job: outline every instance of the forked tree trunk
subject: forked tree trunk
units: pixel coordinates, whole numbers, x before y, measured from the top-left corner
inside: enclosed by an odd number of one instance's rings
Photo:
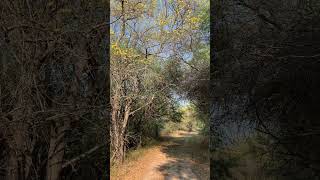
[[[124,110],[124,114],[120,113],[121,107],[120,109],[120,103],[119,98],[116,93],[113,100],[112,109],[112,136],[111,134],[113,149],[113,156],[111,160],[114,163],[123,163],[125,156],[126,151],[125,146],[125,133],[127,126],[129,118],[131,108],[131,104],[132,100],[130,99],[126,101],[126,104]]]
[[[115,162],[118,163],[123,163],[124,161],[124,138],[121,136],[119,136],[118,140],[117,138],[115,153]]]
[[[6,179],[11,180],[23,180],[27,179],[32,162],[30,154],[31,154],[33,149],[33,145],[29,137],[30,133],[28,131],[30,119],[30,115],[32,111],[30,106],[27,105],[31,104],[30,96],[30,91],[26,90],[19,89],[17,92],[16,110],[12,117],[13,121],[8,128],[11,136],[8,140],[9,144],[9,154],[8,158],[7,167]],[[22,87],[27,87],[31,84],[28,78],[21,77]]]
[[[112,127],[116,129],[116,131],[114,131],[112,136],[113,153],[112,162],[117,164],[118,163],[123,163],[125,154],[125,148],[124,150],[125,144],[125,142],[124,135],[120,133],[117,133],[122,130],[116,127]]]
[[[30,155],[26,152],[31,152],[33,147],[27,144],[28,140],[29,140],[26,136],[27,130],[27,126],[26,124],[22,122],[18,122],[15,127],[12,133],[12,138],[10,142],[11,145],[9,149],[9,153],[7,165],[7,170],[6,179],[11,180],[23,180],[27,179],[31,165],[32,161]]]

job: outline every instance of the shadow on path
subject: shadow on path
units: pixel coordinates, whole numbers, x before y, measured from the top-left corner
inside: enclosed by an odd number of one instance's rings
[[[164,154],[165,153],[170,160],[166,163],[158,167],[158,171],[160,171],[164,176],[166,180],[173,180],[177,179],[182,180],[204,180],[209,179],[209,166],[208,149],[207,145],[202,143],[201,138],[199,135],[192,133],[185,132],[181,132],[176,136],[165,137],[166,141],[170,143],[164,146],[161,150]]]

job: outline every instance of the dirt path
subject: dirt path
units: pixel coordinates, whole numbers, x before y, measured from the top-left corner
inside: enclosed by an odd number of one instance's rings
[[[121,174],[116,177],[112,177],[111,180],[179,180],[204,180],[209,179],[209,165],[206,155],[206,149],[201,147],[198,141],[195,139],[197,135],[196,133],[191,133],[180,131],[165,137],[167,138],[166,142],[158,146],[148,149],[146,153],[140,158],[136,161],[121,167]]]

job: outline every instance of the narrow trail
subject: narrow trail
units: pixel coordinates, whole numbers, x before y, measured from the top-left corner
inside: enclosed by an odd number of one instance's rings
[[[197,134],[193,132],[179,131],[165,137],[167,141],[158,146],[153,147],[147,150],[142,157],[140,157],[137,161],[124,165],[121,169],[121,174],[116,177],[112,177],[111,180],[205,180],[209,179],[209,163],[206,157],[204,157],[206,149],[204,148],[200,149],[199,142],[192,141],[192,139],[196,138]]]

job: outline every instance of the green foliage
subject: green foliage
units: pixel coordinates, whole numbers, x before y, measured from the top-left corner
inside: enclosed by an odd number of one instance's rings
[[[179,102],[174,98],[174,93],[180,93],[178,89],[185,76],[185,68],[182,62],[185,54],[190,53],[192,48],[200,42],[203,23],[208,20],[208,0],[205,4],[201,1],[188,1],[174,0],[169,2],[164,6],[160,1],[154,0],[143,0],[121,1],[113,0],[111,3],[111,19],[115,20],[111,26],[111,86],[112,90],[111,94],[113,113],[116,120],[112,119],[111,137],[121,137],[112,134],[124,131],[124,139],[127,149],[135,149],[140,146],[146,145],[150,140],[159,138],[159,129],[165,129],[169,132],[180,129],[189,130],[198,130],[203,127],[203,122],[196,120],[195,115],[192,117],[184,117],[184,113],[179,110]],[[204,63],[191,62],[196,66],[204,66]],[[124,148],[118,148],[119,156]],[[122,142],[115,139],[111,142]],[[112,145],[116,147],[120,147],[122,145]],[[131,114],[126,117],[125,114]]]
[[[204,124],[202,120],[198,119],[198,114],[197,110],[195,106],[191,104],[188,105],[180,108],[178,112],[179,113],[180,121],[172,121],[166,122],[163,124],[162,131],[164,133],[170,133],[179,130],[188,131],[192,131],[203,132],[203,128],[204,130],[206,126]]]
[[[171,84],[179,84],[179,83],[181,80],[183,74],[181,64],[178,60],[174,59],[169,59],[168,61],[167,59],[164,65],[163,72],[167,81]]]

